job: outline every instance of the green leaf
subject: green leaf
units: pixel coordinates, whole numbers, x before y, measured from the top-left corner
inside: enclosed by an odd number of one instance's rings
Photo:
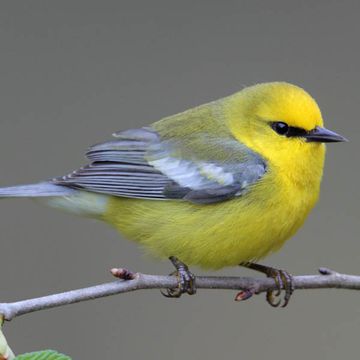
[[[71,358],[65,355],[52,350],[44,350],[46,351],[41,351],[23,354],[16,356],[17,357],[13,360],[71,360]]]

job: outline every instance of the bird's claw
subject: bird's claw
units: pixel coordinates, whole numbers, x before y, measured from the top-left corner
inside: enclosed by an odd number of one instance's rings
[[[275,282],[276,286],[276,290],[267,290],[266,295],[267,302],[273,307],[279,307],[282,301],[281,299],[277,300],[281,294],[283,288],[285,292],[281,307],[286,307],[288,304],[292,294],[294,290],[293,279],[291,275],[287,272],[283,270],[273,268],[269,268],[266,274],[268,278],[273,278]]]
[[[264,273],[268,277],[274,279],[276,287],[276,290],[267,290],[266,295],[266,299],[269,304],[273,307],[286,307],[288,304],[292,294],[294,290],[293,278],[287,271],[274,268],[254,263],[245,263],[241,265],[250,269]],[[281,294],[282,290],[286,291],[285,292],[283,300],[278,299]],[[241,292],[236,296],[238,297]],[[249,295],[246,299],[250,297]]]
[[[175,288],[169,288],[164,291],[161,291],[162,295],[168,298],[179,298],[182,294],[186,293],[193,296],[196,292],[195,281],[195,277],[193,273],[189,269],[187,265],[183,263],[178,259],[172,255],[169,259],[177,270],[169,275],[176,276],[178,280],[178,286]]]

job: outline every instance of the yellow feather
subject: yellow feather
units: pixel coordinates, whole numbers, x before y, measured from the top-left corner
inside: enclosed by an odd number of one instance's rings
[[[186,142],[188,134],[194,134],[203,130],[219,135],[219,139],[230,132],[237,140],[253,150],[266,159],[268,167],[266,173],[261,180],[251,186],[245,194],[228,201],[205,205],[176,200],[167,201],[146,200],[111,197],[105,213],[101,218],[115,227],[128,238],[136,241],[156,255],[162,257],[176,256],[187,264],[216,269],[227,266],[234,266],[242,262],[259,259],[280,248],[301,226],[318,199],[326,146],[318,142],[308,143],[304,139],[290,138],[276,134],[268,123],[272,121],[282,121],[291,126],[310,130],[323,124],[320,110],[312,97],[299,87],[285,83],[270,83],[253,86],[228,97],[162,120],[152,125],[162,136],[174,138]],[[189,142],[189,149],[197,145]]]

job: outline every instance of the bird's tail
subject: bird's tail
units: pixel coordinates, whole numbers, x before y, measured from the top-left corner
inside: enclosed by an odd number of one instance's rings
[[[0,188],[0,198],[32,198],[51,207],[75,214],[84,216],[97,218],[103,215],[107,208],[109,196],[102,194],[94,193],[70,188],[65,186],[53,184],[49,182],[42,182],[35,184],[23,185]]]
[[[49,182],[41,182],[36,184],[22,185],[17,186],[5,187],[0,188],[0,198],[23,197],[35,198],[40,197],[66,196],[73,195],[76,191],[76,190],[63,186],[53,184]]]

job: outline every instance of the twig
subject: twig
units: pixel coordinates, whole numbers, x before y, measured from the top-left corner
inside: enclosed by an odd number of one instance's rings
[[[104,297],[143,289],[154,289],[175,288],[177,285],[177,278],[173,276],[164,276],[135,273],[133,279],[127,280],[119,280],[99,285],[31,299],[9,303],[0,303],[0,314],[3,314],[4,318],[9,321],[18,316],[37,311]],[[360,290],[360,276],[341,274],[325,268],[319,268],[320,275],[315,275],[293,276],[294,289],[300,289],[340,288],[343,289]],[[269,278],[231,277],[198,276],[196,279],[196,287],[199,289],[220,289],[239,290],[251,288],[256,288],[258,294],[271,289],[277,289],[273,279]]]

